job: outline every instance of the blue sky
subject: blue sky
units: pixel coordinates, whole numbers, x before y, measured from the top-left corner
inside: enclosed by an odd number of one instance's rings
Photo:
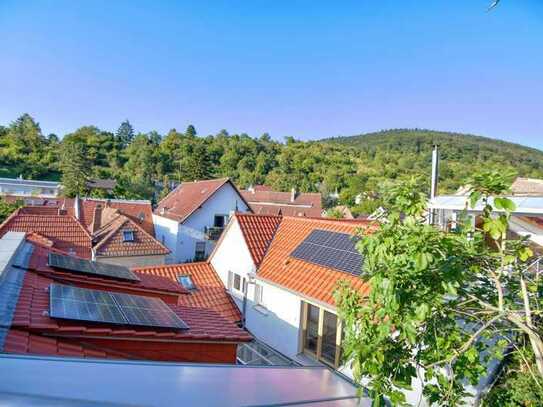
[[[216,133],[223,128],[256,136],[268,131],[277,140],[289,135],[303,140],[401,127],[414,127],[474,133],[512,141],[543,149],[543,0],[503,0],[493,12],[487,13],[488,0],[417,0],[299,1],[227,0],[183,2],[133,1],[30,1],[0,0],[0,124],[7,124],[26,111],[40,122],[43,132],[62,135],[84,124],[94,124],[106,130],[114,130],[127,117],[139,131],[183,129],[192,122],[200,134]]]

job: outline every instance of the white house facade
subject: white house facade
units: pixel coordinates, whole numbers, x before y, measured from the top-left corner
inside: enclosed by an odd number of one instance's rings
[[[21,178],[0,178],[0,195],[13,195],[27,197],[51,198],[59,195],[61,187],[60,183],[48,181],[26,180]]]
[[[179,263],[204,260],[209,256],[228,221],[231,213],[236,211],[243,212],[250,211],[249,207],[232,182],[228,179],[201,181],[180,184],[176,189],[160,202],[153,215],[156,238],[169,248],[171,253],[167,259],[167,263]]]

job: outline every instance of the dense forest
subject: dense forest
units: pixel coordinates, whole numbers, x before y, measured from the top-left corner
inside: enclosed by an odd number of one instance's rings
[[[390,130],[364,135],[305,142],[288,137],[282,142],[272,140],[267,133],[255,138],[245,134],[229,134],[225,129],[215,135],[200,136],[192,125],[183,131],[173,129],[163,135],[156,132],[137,133],[127,119],[114,133],[91,125],[82,127],[61,137],[54,134],[44,135],[37,121],[26,113],[7,126],[0,126],[0,177],[22,177],[36,179],[62,180],[68,195],[88,193],[86,181],[91,178],[115,178],[119,184],[113,194],[118,197],[157,199],[164,195],[175,182],[216,177],[232,177],[240,187],[265,183],[278,190],[321,191],[324,196],[339,191],[339,201],[352,207],[357,213],[370,212],[378,205],[381,191],[396,180],[414,176],[428,178],[430,173],[432,144],[437,143],[440,147],[440,192],[450,192],[460,186],[466,177],[481,167],[497,167],[522,176],[543,177],[543,152],[511,143],[468,135],[422,130]],[[354,206],[355,196],[361,192],[365,198],[360,206]]]

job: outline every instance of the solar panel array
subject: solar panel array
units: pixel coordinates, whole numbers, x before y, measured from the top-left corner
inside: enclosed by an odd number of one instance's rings
[[[125,325],[145,326],[163,328],[188,329],[188,325],[168,307],[161,299],[82,288],[59,284],[51,284],[49,288],[50,292],[50,316],[55,318]]]
[[[140,281],[140,279],[126,267],[117,265],[102,263],[61,255],[54,253],[50,253],[48,259],[48,266],[79,273],[130,281]]]
[[[291,254],[292,257],[315,264],[334,269],[355,275],[360,275],[362,270],[363,262],[363,257],[356,249],[356,244],[358,239],[348,234],[333,232],[318,229],[312,231],[296,249]]]

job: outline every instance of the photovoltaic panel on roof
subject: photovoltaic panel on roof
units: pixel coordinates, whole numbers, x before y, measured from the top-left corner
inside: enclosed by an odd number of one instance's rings
[[[102,263],[61,255],[54,253],[49,253],[48,264],[50,267],[59,268],[64,270],[98,276],[130,281],[140,281],[140,279],[126,267],[117,265]]]
[[[356,244],[358,240],[349,234],[326,231],[317,229],[312,231],[296,248],[291,254],[292,257],[315,264],[345,272],[355,275],[360,275],[362,270],[363,262],[362,255],[356,250]]]
[[[50,317],[55,318],[124,325],[144,326],[162,328],[188,329],[188,325],[168,307],[161,299],[82,288],[59,284],[51,284],[49,288],[50,292]]]

